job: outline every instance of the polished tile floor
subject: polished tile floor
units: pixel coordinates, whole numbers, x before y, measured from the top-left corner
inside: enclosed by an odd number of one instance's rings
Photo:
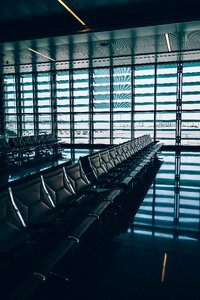
[[[55,270],[59,275],[48,279],[46,283],[31,296],[30,300],[36,299],[45,300],[76,300],[80,299],[95,300],[123,300],[127,299],[142,300],[150,299],[169,300],[200,300],[200,241],[200,152],[184,152],[166,151],[159,154],[159,159],[163,161],[155,178],[151,178],[149,185],[144,182],[139,196],[133,192],[132,201],[126,205],[118,217],[109,221],[103,229],[95,228],[88,239],[82,243],[70,257],[63,258]],[[61,163],[71,158],[76,161],[80,155],[87,154],[87,150],[76,150],[72,157],[68,153],[63,161],[53,163]],[[14,180],[15,176],[23,176],[39,170],[31,169],[12,174],[9,180]],[[65,274],[69,279],[68,283],[63,279]],[[49,167],[46,165],[41,168]]]
[[[161,152],[158,157],[164,161],[146,194],[145,185],[143,185],[146,196],[142,199],[137,200],[135,194],[132,195],[132,203],[128,204],[118,219],[111,221],[106,230],[97,235],[92,234],[91,238],[80,246],[72,258],[60,262],[57,271],[69,277],[68,285],[59,279],[50,282],[40,294],[41,299],[66,299],[75,300],[79,299],[98,300],[120,300],[131,299],[140,300],[149,299],[180,300],[185,299],[200,300],[200,246],[199,239],[200,217],[200,152]]]
[[[2,170],[0,165],[0,187],[3,187],[19,180],[21,180],[35,174],[39,174],[41,172],[46,170],[50,168],[56,167],[63,164],[66,164],[70,160],[63,157],[59,158],[61,159],[52,160],[48,161],[38,164],[26,166],[26,165],[19,168],[14,168],[6,169]]]
[[[137,234],[158,236],[170,239],[182,239],[199,240],[200,219],[200,153],[196,152],[164,152],[159,156],[163,158],[163,163],[144,200],[131,225],[129,230]]]

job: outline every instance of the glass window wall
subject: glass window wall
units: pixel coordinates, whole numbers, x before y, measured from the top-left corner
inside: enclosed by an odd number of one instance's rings
[[[59,138],[68,143],[75,143],[96,144],[103,143],[108,144],[112,143],[116,144],[144,134],[150,134],[153,139],[159,140],[168,145],[180,144],[185,145],[200,145],[200,79],[200,62],[188,62],[183,64],[171,63],[167,64],[127,66],[119,67],[56,71],[56,76],[52,76],[51,72],[44,72],[9,75],[3,75],[4,94],[3,103],[4,114],[3,119],[6,136],[39,134],[52,133],[53,127]],[[180,100],[177,94],[180,89]],[[176,120],[178,114],[180,122]],[[52,91],[52,87],[57,90]]]

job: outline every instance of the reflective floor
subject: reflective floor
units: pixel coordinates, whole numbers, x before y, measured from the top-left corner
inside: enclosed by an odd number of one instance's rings
[[[199,240],[200,218],[200,153],[194,152],[162,152],[159,156],[163,162],[135,217],[129,218],[127,227],[124,227],[120,234],[114,238],[113,242],[107,249],[107,256],[100,254],[100,261],[103,257],[107,262],[101,278],[99,279],[99,283],[94,284],[96,292],[90,299],[124,300],[125,299],[164,299],[168,300],[183,299],[190,299],[195,300],[200,299],[200,291],[199,287],[200,279],[200,249]],[[105,245],[97,247],[100,253],[106,253]]]
[[[163,162],[156,176],[147,187],[146,179],[141,186],[141,190],[146,196],[138,200],[133,190],[132,202],[127,205],[119,218],[111,220],[107,227],[98,234],[94,234],[84,243],[80,247],[70,260],[63,259],[58,266],[56,271],[67,276],[69,280],[67,287],[61,280],[48,284],[41,299],[61,299],[76,300],[81,299],[94,300],[124,300],[128,299],[141,300],[151,299],[162,300],[200,300],[200,248],[199,237],[200,215],[200,152],[187,152],[177,153],[169,151],[160,153],[159,157]]]
[[[159,156],[163,159],[163,163],[144,200],[139,209],[128,231],[138,234],[145,235],[161,236],[165,238],[191,239],[195,240],[199,240],[200,220],[200,153],[196,152],[181,152],[181,154],[177,152],[164,152]]]
[[[127,231],[118,235],[115,239],[119,246],[117,254],[113,257],[112,266],[103,280],[103,285],[98,299],[159,299],[174,300],[191,299],[195,300],[200,299],[200,291],[199,287],[200,279],[200,245],[199,241],[200,217],[200,153],[194,152],[184,152],[180,153],[172,152],[163,152],[158,156],[164,161],[144,199],[140,206],[138,211],[127,227]]]
[[[0,187],[2,187],[15,181],[20,180],[34,174],[39,173],[50,168],[52,168],[66,163],[70,161],[71,159],[73,163],[74,162],[78,161],[79,157],[87,155],[97,150],[81,149],[63,149],[62,156],[57,159],[46,159],[42,162],[36,162],[31,164],[25,164],[19,167],[12,167],[6,168],[0,165]]]
[[[13,182],[20,180],[35,174],[38,174],[50,168],[56,167],[60,165],[66,164],[66,163],[70,161],[63,157],[61,157],[61,158],[44,162],[37,164],[27,166],[27,165],[17,168],[1,169],[1,165],[0,168],[0,187],[3,187],[8,185]]]
[[[98,289],[95,299],[111,299],[115,300],[128,299],[134,299],[138,300],[151,299],[180,300],[185,299],[200,300],[200,291],[199,287],[200,279],[200,246],[199,239],[200,217],[200,153],[194,152],[184,152],[180,153],[170,152],[163,152],[159,156],[163,161],[159,171],[139,208],[137,213],[127,225],[127,230],[121,233],[114,239],[115,247],[115,251],[111,257],[111,261]]]
[[[68,284],[64,283],[61,276],[49,280],[36,294],[31,296],[30,300],[36,299],[47,300],[53,299],[66,300],[124,300],[128,299],[141,300],[151,299],[162,300],[200,300],[200,234],[200,152],[180,152],[167,151],[159,154],[159,157],[163,162],[155,178],[152,178],[148,185],[146,181],[142,182],[141,189],[142,198],[138,199],[133,190],[132,201],[125,208],[118,218],[113,218],[103,229],[94,231],[88,239],[82,243],[72,257],[62,260],[54,271],[66,276],[69,278]],[[81,156],[88,154],[89,150],[78,150],[66,152],[65,160],[71,159],[75,161]]]

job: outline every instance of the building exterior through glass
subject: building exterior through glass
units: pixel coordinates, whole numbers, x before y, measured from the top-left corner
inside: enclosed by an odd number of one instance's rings
[[[116,144],[144,134],[150,134],[154,140],[160,140],[166,145],[200,145],[200,62],[184,62],[182,63],[173,63],[126,66],[105,68],[83,69],[60,71],[40,72],[13,74],[7,74],[3,76],[3,114],[4,120],[3,133],[6,137],[53,133],[67,143],[80,144]]]

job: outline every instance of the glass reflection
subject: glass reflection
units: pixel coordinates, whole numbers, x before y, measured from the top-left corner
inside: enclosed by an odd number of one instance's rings
[[[133,224],[131,226],[134,233],[150,234],[156,236],[168,238],[189,239],[198,239],[200,224],[200,153],[194,152],[166,152],[162,151],[163,163],[147,194],[134,218]]]

